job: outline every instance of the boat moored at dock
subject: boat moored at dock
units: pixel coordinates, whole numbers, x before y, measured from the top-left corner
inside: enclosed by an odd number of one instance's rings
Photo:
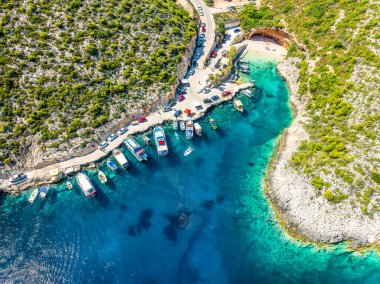
[[[89,178],[83,173],[78,173],[76,176],[76,180],[83,193],[89,198],[97,196],[96,195],[96,191]]]
[[[40,198],[46,198],[47,195],[49,191],[49,187],[47,186],[42,186],[41,188],[40,186],[39,193]]]
[[[118,169],[117,166],[114,161],[110,160],[106,162],[108,163],[107,164],[108,168],[109,168],[113,171],[116,171]]]
[[[186,130],[186,126],[184,121],[181,121],[180,123],[180,127],[181,131],[185,131]]]
[[[243,113],[244,109],[242,102],[238,99],[237,98],[233,100],[233,104],[236,110],[237,110],[241,113]]]
[[[193,137],[194,128],[194,124],[192,120],[188,120],[190,121],[187,121],[186,126],[186,138],[188,139],[192,139]]]
[[[141,161],[145,161],[148,159],[148,155],[144,149],[132,138],[126,138],[123,142],[124,144],[133,155],[141,162]]]
[[[129,163],[125,156],[124,155],[121,151],[120,149],[117,149],[113,150],[113,155],[117,163],[124,169],[128,169],[129,167]]]
[[[153,135],[157,150],[157,152],[159,156],[167,156],[169,152],[168,149],[165,133],[163,128],[159,126],[156,126],[153,130]]]
[[[143,139],[146,144],[150,146],[152,145],[152,143],[149,137],[148,136],[144,136]]]
[[[71,182],[69,181],[67,181],[66,184],[67,187],[70,191],[73,187],[73,186]]]
[[[199,123],[194,123],[194,129],[197,136],[202,137],[203,137],[202,129]]]
[[[173,122],[173,128],[175,131],[178,130],[179,126],[179,121],[175,120]]]
[[[104,172],[99,170],[98,173],[98,177],[101,183],[105,184],[108,181],[106,176]]]
[[[217,130],[218,127],[215,120],[211,117],[209,117],[209,121],[213,130]]]
[[[253,94],[251,93],[253,92],[247,89],[243,90],[240,92],[250,98],[252,98]]]
[[[28,201],[30,204],[34,204],[33,203],[38,195],[38,191],[39,192],[37,188],[35,188],[32,192],[28,199]]]

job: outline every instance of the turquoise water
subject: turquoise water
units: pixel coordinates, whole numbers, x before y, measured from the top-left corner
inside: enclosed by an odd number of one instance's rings
[[[335,283],[344,281],[350,283],[376,283],[380,282],[379,257],[373,252],[363,256],[346,252],[344,245],[320,249],[312,245],[301,244],[291,239],[280,229],[263,193],[262,183],[278,134],[291,123],[291,113],[288,103],[288,92],[284,82],[275,72],[275,63],[251,57],[251,77],[242,77],[246,80],[256,79],[256,101],[241,97],[247,112],[241,116],[230,103],[212,110],[212,115],[218,123],[219,131],[212,131],[207,121],[200,121],[206,135],[205,139],[185,140],[184,133],[171,131],[171,126],[166,126],[171,155],[164,158],[157,157],[154,148],[145,147],[151,158],[146,164],[137,162],[127,150],[123,149],[132,164],[130,171],[111,173],[103,162],[98,166],[108,175],[109,185],[99,184],[95,171],[86,171],[98,190],[97,199],[87,200],[74,182],[74,191],[66,190],[64,183],[54,186],[47,200],[37,200],[31,207],[27,202],[30,191],[18,196],[0,196],[0,281],[23,283]],[[191,145],[195,149],[191,155],[184,157],[183,152]]]

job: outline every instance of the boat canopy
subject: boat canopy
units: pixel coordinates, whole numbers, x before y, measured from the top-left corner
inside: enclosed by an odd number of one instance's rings
[[[165,145],[165,141],[163,140],[159,140],[158,143],[160,145]]]
[[[47,193],[48,189],[46,186],[42,186],[41,188],[40,186],[39,192],[46,193]]]
[[[89,180],[85,175],[81,174],[79,175],[78,176],[78,180],[80,184],[83,189],[83,190],[87,191],[91,191],[93,188],[93,187]]]

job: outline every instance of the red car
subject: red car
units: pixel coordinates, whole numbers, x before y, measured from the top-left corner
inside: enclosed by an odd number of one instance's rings
[[[177,101],[180,102],[184,100],[185,98],[185,96],[184,95],[180,95]]]
[[[145,116],[143,116],[139,118],[138,121],[140,123],[148,121],[147,120]]]
[[[217,56],[217,52],[215,51],[214,50],[211,54],[211,57],[214,58]]]
[[[204,34],[206,32],[206,28],[204,27],[203,26],[201,30]]]
[[[230,90],[226,90],[222,92],[222,95],[225,96],[231,95],[231,91]]]

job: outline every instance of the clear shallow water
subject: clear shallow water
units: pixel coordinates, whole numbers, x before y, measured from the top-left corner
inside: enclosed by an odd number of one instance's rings
[[[109,176],[109,184],[105,186],[99,183],[95,171],[86,171],[97,188],[98,198],[88,201],[74,182],[75,191],[67,190],[64,184],[56,185],[46,201],[37,200],[32,207],[27,202],[30,191],[18,196],[1,196],[0,204],[0,282],[39,283],[333,283],[341,282],[360,283],[376,283],[380,281],[379,258],[374,252],[362,256],[346,253],[343,245],[332,248],[318,249],[311,245],[302,245],[288,238],[278,226],[272,212],[263,194],[262,181],[278,135],[291,123],[291,112],[288,105],[288,94],[284,81],[277,76],[274,63],[250,57],[252,75],[244,80],[256,80],[258,99],[256,103],[245,97],[241,97],[247,111],[244,117],[236,112],[230,104],[215,109],[211,115],[218,121],[219,131],[212,131],[208,122],[200,121],[207,138],[202,140],[195,138],[191,141],[186,140],[183,133],[175,133],[167,125],[167,134],[172,155],[166,158],[158,158],[153,148],[145,147],[151,156],[147,164],[137,162],[127,150],[122,149],[132,163],[131,171],[110,173],[103,162],[99,166]],[[195,150],[189,157],[183,157],[184,150],[191,144]]]

